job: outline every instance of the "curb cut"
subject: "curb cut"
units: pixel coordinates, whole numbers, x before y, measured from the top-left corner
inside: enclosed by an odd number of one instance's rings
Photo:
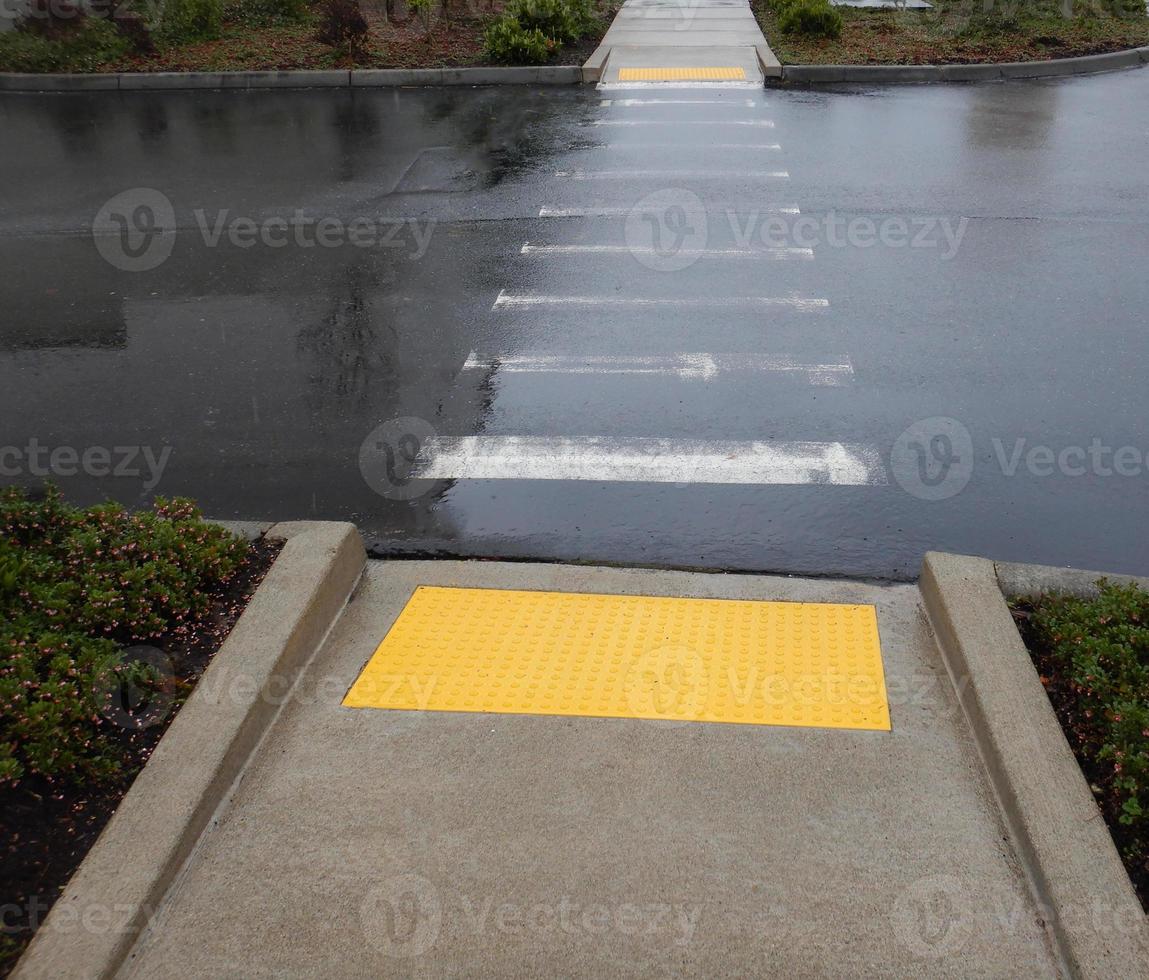
[[[366,559],[361,538],[353,525],[339,522],[298,522],[271,526],[266,536],[287,541],[248,605],[28,947],[12,975],[13,980],[55,977],[111,978],[122,965],[141,932],[145,930],[201,837],[208,830],[302,669],[312,657],[341,612],[362,573]],[[101,927],[84,927],[97,916]]]
[[[372,87],[429,86],[526,85],[572,85],[581,83],[583,75],[581,66],[545,66],[541,67],[492,67],[413,69],[366,69],[331,71],[308,70],[286,71],[113,73],[101,74],[38,74],[0,73],[0,91],[31,92],[77,91],[223,90],[368,88]]]
[[[1055,77],[1111,71],[1142,66],[1149,62],[1149,46],[1114,52],[1071,58],[1024,62],[985,64],[895,65],[785,65],[782,71],[782,81],[808,83],[908,83],[1000,80],[1008,78],[1028,78]]]
[[[1099,810],[1012,619],[992,560],[931,552],[925,555],[919,584],[925,608],[960,703],[968,721],[1005,820],[1058,953],[1071,976],[1093,978],[1120,976],[1145,977],[1149,958],[1149,924]],[[1095,919],[1099,908],[1106,917],[1101,924]]]

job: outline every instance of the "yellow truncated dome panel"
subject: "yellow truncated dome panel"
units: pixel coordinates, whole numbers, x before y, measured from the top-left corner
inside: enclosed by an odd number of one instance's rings
[[[715,67],[651,67],[619,68],[618,80],[623,81],[711,81],[746,80],[745,70],[741,67],[731,66],[717,66]]]
[[[418,587],[344,699],[344,706],[359,708],[587,716],[887,730],[891,729],[874,606],[857,605]]]

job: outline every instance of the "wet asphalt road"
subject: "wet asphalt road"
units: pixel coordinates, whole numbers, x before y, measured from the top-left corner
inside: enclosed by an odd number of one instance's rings
[[[1148,574],[1149,282],[1149,71],[1053,82],[821,91],[521,89],[2,97],[0,162],[0,480],[33,484],[47,468],[74,499],[144,504],[154,495],[190,495],[217,517],[353,519],[380,553],[502,556],[909,578],[928,548]],[[546,471],[560,446],[567,479],[413,479],[404,460],[430,437],[536,437],[532,472]],[[747,476],[742,454],[751,441],[781,447],[780,484]],[[793,472],[786,461],[808,444],[843,447],[849,466]],[[698,460],[710,451],[729,478],[753,483],[703,484]],[[647,480],[653,451],[671,483]],[[648,455],[629,471],[624,449]]]

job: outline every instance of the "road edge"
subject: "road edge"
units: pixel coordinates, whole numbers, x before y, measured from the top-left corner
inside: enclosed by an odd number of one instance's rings
[[[309,70],[287,71],[115,73],[95,74],[50,74],[0,73],[0,91],[25,92],[100,91],[315,89],[440,86],[515,85],[574,85],[583,82],[582,66],[569,66],[406,69],[364,69],[331,71]]]
[[[271,71],[72,74],[0,73],[0,92],[26,92],[317,89],[510,85],[568,85],[593,84],[601,80],[611,48],[601,44],[583,66],[504,67]],[[1014,78],[1060,77],[1128,69],[1149,64],[1149,46],[1073,58],[1011,63],[918,65],[782,65],[781,83],[829,84],[834,83],[911,83],[997,81]],[[778,83],[778,69],[764,67],[767,80]]]
[[[961,707],[969,723],[993,789],[1055,947],[1070,975],[1079,977],[1146,976],[1149,959],[1149,925],[1116,848],[1010,614],[994,563],[987,559],[931,552],[924,557],[919,585],[924,605]],[[1108,918],[1102,924],[1097,921],[1099,911]],[[1113,922],[1133,925],[1114,929]]]
[[[1149,46],[1078,57],[1024,62],[977,64],[905,65],[783,65],[782,82],[819,83],[898,83],[969,82],[1025,78],[1060,77],[1120,70],[1144,66],[1149,60]]]
[[[234,627],[17,964],[12,980],[57,977],[110,978],[123,964],[223,803],[294,683],[336,621],[364,570],[367,558],[359,533],[353,524],[337,522],[298,522],[270,526],[266,536],[287,542]]]

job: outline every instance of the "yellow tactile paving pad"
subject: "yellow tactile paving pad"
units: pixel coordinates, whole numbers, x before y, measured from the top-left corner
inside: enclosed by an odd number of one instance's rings
[[[589,716],[883,730],[891,728],[874,606],[429,587],[418,587],[346,696],[344,706],[412,710]]]
[[[723,67],[651,67],[619,68],[618,81],[703,81],[746,80],[745,70],[741,67],[725,66]]]

